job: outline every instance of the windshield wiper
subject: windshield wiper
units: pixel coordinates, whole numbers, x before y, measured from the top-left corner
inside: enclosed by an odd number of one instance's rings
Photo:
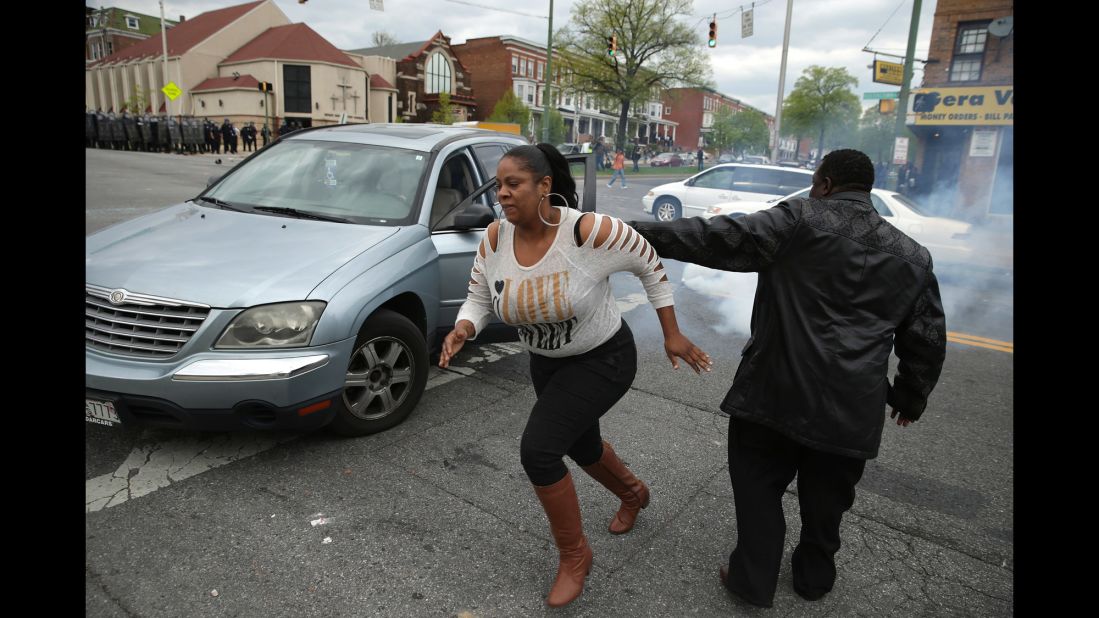
[[[327,215],[285,207],[259,206],[254,206],[253,210],[287,215],[299,218],[334,222],[345,223],[352,223],[352,221],[345,218]]]
[[[241,212],[246,212],[246,210],[233,205],[217,198],[206,196],[201,196],[194,199],[206,201],[225,209]]]

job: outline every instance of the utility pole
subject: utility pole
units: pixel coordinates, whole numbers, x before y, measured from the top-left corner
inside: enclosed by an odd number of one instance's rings
[[[787,0],[787,6],[784,37],[779,80],[778,95],[775,118],[775,132],[774,143],[771,153],[771,162],[777,165],[779,152],[779,144],[781,137],[781,124],[782,110],[784,95],[784,87],[792,13],[792,4],[793,0]]]
[[[903,70],[903,77],[896,112],[895,138],[905,137],[906,130],[906,123],[907,107],[913,68],[914,57],[921,7],[921,0],[914,0],[908,40]],[[899,171],[890,179],[889,186],[894,190],[901,190],[897,185],[899,177]],[[896,148],[896,138],[895,140],[894,153]]]
[[[166,37],[166,31],[163,0],[159,1],[162,35],[163,57],[163,80],[165,87],[169,83],[168,60],[168,51]],[[171,99],[165,95],[165,102],[167,115],[171,117]]]
[[[546,65],[542,126],[542,142],[549,142],[550,138],[549,119],[551,106],[552,60],[552,43],[553,34],[552,30],[553,18],[553,0],[550,0],[549,6]]]

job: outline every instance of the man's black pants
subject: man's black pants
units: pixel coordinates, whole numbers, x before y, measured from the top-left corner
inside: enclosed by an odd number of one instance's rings
[[[796,474],[802,527],[799,542],[792,555],[793,586],[798,594],[810,600],[820,598],[832,589],[836,576],[834,557],[841,545],[839,531],[842,514],[852,506],[855,496],[855,486],[862,476],[866,461],[811,449],[763,425],[730,418],[728,452],[730,474],[734,496],[737,525],[737,544],[729,559],[728,587],[753,604],[768,607],[772,604],[783,554],[786,528],[782,502],[783,493]]]
[[[636,373],[636,348],[632,332],[623,320],[619,331],[606,342],[583,354],[558,359],[530,353],[530,373],[537,397],[522,436],[520,448],[521,462],[532,484],[539,486],[551,485],[562,479],[568,471],[562,457],[566,454],[580,466],[588,466],[599,460],[603,451],[599,420],[629,390]]]

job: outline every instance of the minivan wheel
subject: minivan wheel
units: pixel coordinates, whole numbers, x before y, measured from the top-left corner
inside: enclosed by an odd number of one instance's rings
[[[358,337],[347,369],[344,388],[336,406],[336,414],[330,426],[337,433],[348,436],[362,436],[386,430],[404,421],[415,407],[424,392],[428,369],[427,347],[424,336],[414,324],[402,315],[382,308],[366,322]]]
[[[681,207],[677,200],[670,198],[661,198],[656,201],[654,207],[654,216],[657,221],[668,222],[678,219],[681,215]]]

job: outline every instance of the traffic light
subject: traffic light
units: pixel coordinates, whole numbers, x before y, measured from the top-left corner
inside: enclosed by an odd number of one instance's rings
[[[617,53],[617,36],[613,34],[607,38],[607,55],[610,57],[615,57]]]
[[[715,17],[709,24],[709,33],[708,46],[712,48],[716,47],[717,37],[717,22]]]
[[[880,114],[894,113],[896,111],[897,99],[879,99],[878,110]]]
[[[259,82],[258,89],[262,92],[272,92],[273,90],[272,84],[269,82]]]

